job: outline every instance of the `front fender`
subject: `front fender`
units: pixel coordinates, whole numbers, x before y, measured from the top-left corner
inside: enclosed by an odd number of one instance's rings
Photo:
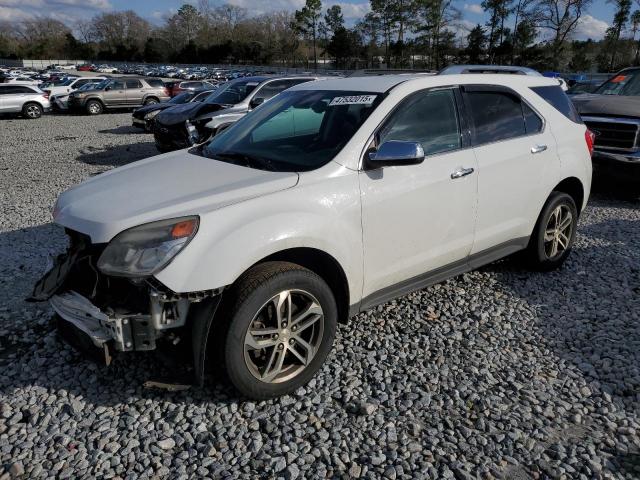
[[[341,266],[345,273],[349,286],[350,304],[359,301],[362,289],[362,239],[359,191],[355,171],[338,178],[329,178],[317,185],[297,187],[246,201],[202,215],[198,233],[188,246],[163,270],[155,277],[173,291],[181,293],[214,289],[230,285],[245,271],[266,257],[290,248],[311,248],[323,251],[333,257]]]

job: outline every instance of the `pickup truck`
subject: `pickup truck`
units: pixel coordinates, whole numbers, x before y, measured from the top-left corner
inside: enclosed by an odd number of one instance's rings
[[[573,102],[587,127],[595,136],[594,152],[592,158],[595,178],[599,177],[614,180],[618,186],[632,187],[635,191],[640,185],[640,66],[621,70],[596,89],[594,93],[570,96]]]

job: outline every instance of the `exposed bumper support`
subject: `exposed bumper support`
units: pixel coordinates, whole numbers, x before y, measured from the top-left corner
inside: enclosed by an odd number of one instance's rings
[[[50,301],[52,307],[58,315],[75,326],[89,336],[95,345],[100,347],[112,338],[110,332],[103,324],[110,322],[109,317],[92,304],[90,301],[75,292],[67,292],[62,294],[53,296]]]

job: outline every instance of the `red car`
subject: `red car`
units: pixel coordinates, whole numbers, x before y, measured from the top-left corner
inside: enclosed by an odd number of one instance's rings
[[[78,72],[79,71],[95,71],[95,67],[92,65],[81,65],[77,67]]]

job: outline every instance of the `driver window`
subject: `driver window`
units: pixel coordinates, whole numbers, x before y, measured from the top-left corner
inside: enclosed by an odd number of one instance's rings
[[[403,102],[377,136],[377,145],[392,140],[418,142],[422,144],[426,156],[461,148],[461,137],[454,92],[450,90],[439,90],[437,91],[425,91],[412,95]]]

